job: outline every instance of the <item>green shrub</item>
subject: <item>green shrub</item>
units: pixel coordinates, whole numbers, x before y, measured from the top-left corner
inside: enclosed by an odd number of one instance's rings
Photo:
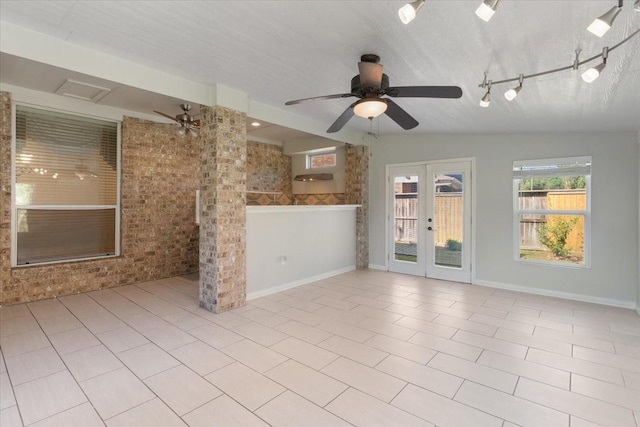
[[[580,217],[575,217],[568,221],[562,218],[557,218],[551,223],[544,224],[537,230],[539,242],[549,249],[556,257],[564,258],[568,256],[570,252],[566,248],[567,240],[568,236]]]
[[[459,241],[452,239],[448,239],[446,242],[445,246],[447,250],[451,251],[455,251],[457,252],[462,250],[462,243]]]

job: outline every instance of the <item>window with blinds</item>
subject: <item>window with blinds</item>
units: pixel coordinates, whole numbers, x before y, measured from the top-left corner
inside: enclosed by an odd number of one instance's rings
[[[26,265],[119,255],[119,188],[118,184],[119,152],[119,123],[22,106],[16,106],[15,122],[14,193],[14,265]]]
[[[514,210],[514,233],[516,241],[515,247],[517,260],[532,262],[581,266],[589,266],[590,230],[591,157],[576,157],[570,158],[523,161],[516,161],[513,166]]]

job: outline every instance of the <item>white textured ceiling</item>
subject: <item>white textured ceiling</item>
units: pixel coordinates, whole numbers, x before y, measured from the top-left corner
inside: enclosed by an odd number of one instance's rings
[[[581,81],[579,73],[570,71],[527,80],[519,97],[509,104],[501,95],[510,86],[493,86],[493,104],[485,110],[476,104],[484,91],[478,87],[485,70],[494,81],[572,64],[575,48],[582,48],[582,59],[601,53],[603,47],[613,45],[640,27],[640,13],[633,11],[633,1],[627,0],[611,31],[601,39],[585,31],[590,22],[618,2],[607,0],[580,1],[503,0],[490,23],[481,22],[473,13],[481,1],[428,0],[415,20],[405,27],[398,19],[397,10],[405,1],[0,1],[0,16],[2,20],[83,46],[208,85],[219,84],[245,92],[251,99],[325,122],[327,128],[353,100],[341,99],[284,107],[287,100],[349,91],[360,54],[377,53],[393,85],[459,85],[465,93],[461,99],[397,99],[398,103],[421,123],[415,130],[403,131],[385,115],[373,122],[373,130],[382,133],[479,133],[640,130],[640,35],[610,54],[608,65],[601,78],[589,85]],[[355,117],[347,125],[355,130],[370,131],[369,121]],[[138,98],[129,96],[132,104]]]

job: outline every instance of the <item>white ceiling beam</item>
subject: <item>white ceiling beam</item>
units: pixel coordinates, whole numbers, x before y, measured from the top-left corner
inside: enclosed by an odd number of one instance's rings
[[[0,30],[0,51],[12,55],[97,77],[130,86],[195,103],[207,105],[213,105],[213,92],[211,87],[112,56],[14,25],[3,21]]]

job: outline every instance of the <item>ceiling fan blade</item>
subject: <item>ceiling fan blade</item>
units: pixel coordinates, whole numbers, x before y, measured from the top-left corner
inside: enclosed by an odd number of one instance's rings
[[[406,86],[402,87],[389,87],[385,92],[385,94],[391,97],[414,97],[437,98],[460,98],[462,95],[462,91],[460,87],[456,86]]]
[[[383,67],[381,64],[369,62],[361,61],[358,65],[360,77],[360,84],[364,87],[371,87],[380,88],[383,74]]]
[[[353,107],[357,104],[354,103],[348,107],[338,118],[330,127],[327,131],[329,133],[333,133],[337,132],[342,129],[347,122],[353,117],[354,113]]]
[[[154,110],[154,113],[156,113],[167,118],[176,122],[178,122],[174,116],[171,116],[167,114],[157,111]]]
[[[387,107],[385,114],[388,116],[404,129],[407,130],[415,128],[419,123],[410,115],[403,109],[390,99],[386,99]]]
[[[342,94],[336,94],[332,95],[320,96],[289,101],[284,104],[287,105],[293,105],[298,104],[315,101],[342,98],[352,97],[356,95],[349,93],[344,93]]]

